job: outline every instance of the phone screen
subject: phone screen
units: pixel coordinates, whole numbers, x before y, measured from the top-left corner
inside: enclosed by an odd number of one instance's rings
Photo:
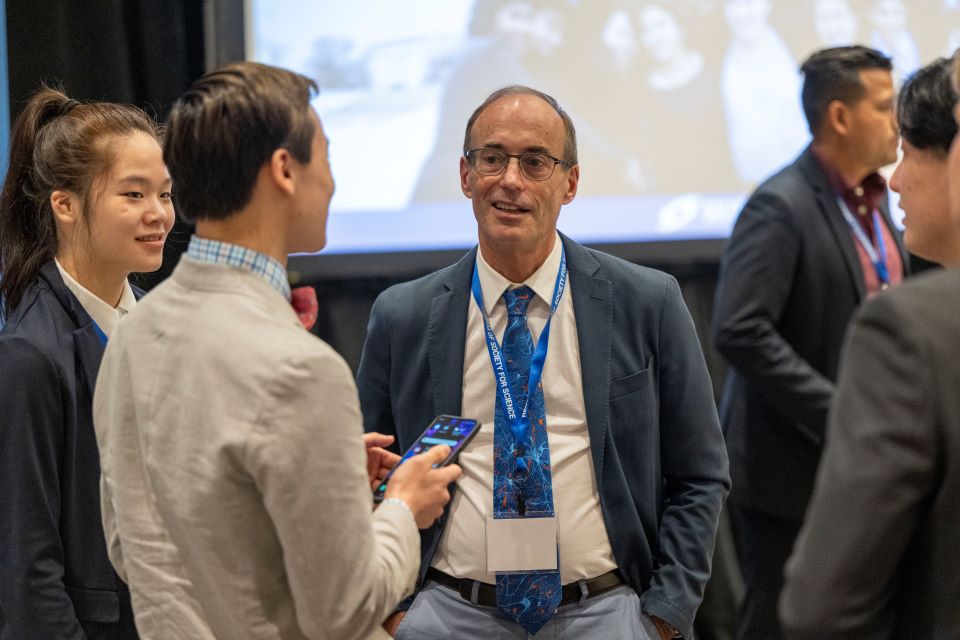
[[[403,455],[399,463],[390,472],[381,484],[374,490],[374,502],[380,502],[383,498],[389,479],[398,467],[409,458],[424,452],[437,445],[447,445],[452,449],[449,456],[437,466],[443,466],[454,461],[461,450],[476,434],[479,430],[481,425],[479,421],[451,415],[441,415],[434,419],[430,425]]]

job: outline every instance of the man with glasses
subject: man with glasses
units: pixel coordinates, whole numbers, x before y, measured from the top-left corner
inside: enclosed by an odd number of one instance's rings
[[[583,247],[556,231],[560,208],[575,198],[579,176],[575,131],[569,116],[552,97],[527,87],[511,86],[493,93],[469,118],[460,166],[461,190],[473,203],[480,245],[451,267],[385,291],[374,304],[357,379],[366,428],[397,436],[401,450],[409,446],[435,414],[452,413],[480,419],[485,426],[458,459],[464,471],[445,516],[423,533],[419,591],[386,625],[399,638],[526,638],[530,636],[558,638],[666,638],[689,635],[709,569],[718,515],[728,486],[727,464],[708,375],[694,329],[674,278]]]

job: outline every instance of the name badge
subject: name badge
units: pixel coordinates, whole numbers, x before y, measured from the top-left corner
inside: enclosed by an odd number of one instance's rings
[[[487,571],[494,573],[549,571],[558,570],[558,524],[556,515],[546,515],[528,514],[523,518],[495,518],[491,515],[486,515],[486,545]]]

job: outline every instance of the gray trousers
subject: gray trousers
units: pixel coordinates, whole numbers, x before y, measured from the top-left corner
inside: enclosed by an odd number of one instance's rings
[[[586,600],[582,607],[575,603],[560,607],[557,612],[535,636],[531,636],[519,625],[500,614],[496,608],[470,604],[455,591],[429,580],[418,595],[396,631],[396,640],[457,640],[464,639],[495,640],[526,640],[530,637],[539,640],[659,640],[659,635],[652,620],[641,612],[639,598],[631,587],[623,585]]]

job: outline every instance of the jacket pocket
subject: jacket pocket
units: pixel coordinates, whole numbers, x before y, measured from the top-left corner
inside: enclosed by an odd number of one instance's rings
[[[611,382],[610,393],[610,400],[612,401],[640,390],[651,383],[650,379],[652,374],[650,363],[652,359],[648,359],[645,366],[642,370]]]

